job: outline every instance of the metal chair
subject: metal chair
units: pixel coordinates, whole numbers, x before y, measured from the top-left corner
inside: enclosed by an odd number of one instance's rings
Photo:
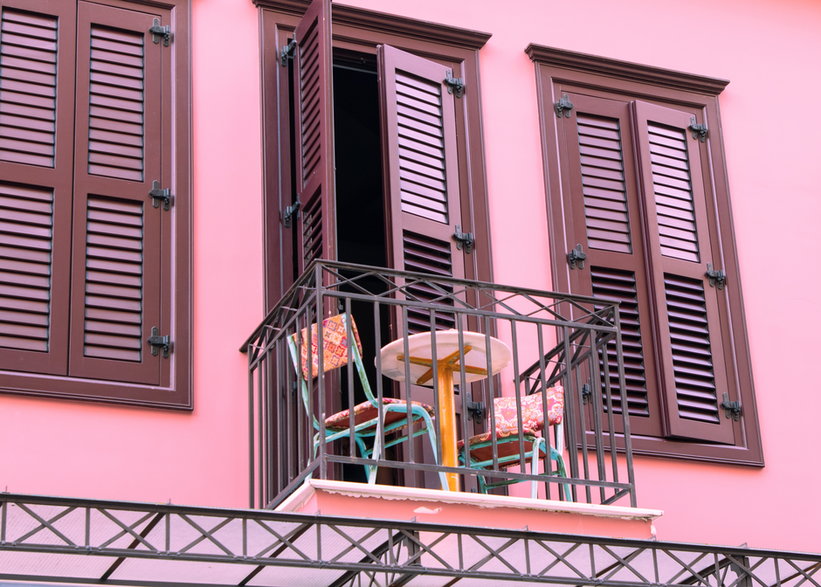
[[[379,460],[383,450],[421,435],[428,435],[434,459],[438,465],[437,443],[431,417],[435,411],[432,407],[420,402],[389,398],[382,398],[381,403],[374,395],[364,368],[361,355],[362,347],[353,317],[345,312],[322,320],[322,345],[318,340],[318,329],[316,323],[312,324],[309,342],[307,328],[288,337],[287,343],[300,386],[303,401],[306,411],[311,414],[315,433],[313,441],[313,453],[315,458],[320,442],[328,443],[345,438],[352,438],[364,459]],[[311,409],[308,379],[318,377],[321,353],[323,373],[345,366],[352,361],[367,400],[353,407],[333,414],[324,419],[324,437],[320,436],[322,427]],[[377,465],[366,465],[369,483],[375,483]],[[440,472],[439,477],[443,488],[447,487],[445,476]]]
[[[494,421],[492,430],[471,437],[468,442],[469,447],[468,466],[473,469],[490,470],[504,469],[530,461],[532,475],[539,475],[539,461],[545,461],[545,472],[541,475],[567,477],[563,454],[564,446],[563,416],[564,406],[564,390],[561,385],[557,385],[520,398],[521,412],[521,427],[518,420],[517,397],[494,398]],[[478,477],[480,492],[486,493],[493,488],[524,481],[520,479],[506,479],[499,481],[489,481],[481,473]],[[553,428],[555,441],[549,448],[549,461],[547,439],[541,434],[545,428],[545,413],[549,426]],[[460,461],[464,464],[465,454],[465,443],[463,439],[458,445]],[[570,484],[563,484],[564,500],[571,500]],[[531,496],[536,499],[538,480],[533,480]],[[556,471],[549,465],[551,461],[556,461]],[[544,409],[543,396],[547,401],[547,410]],[[497,456],[494,460],[494,445]]]

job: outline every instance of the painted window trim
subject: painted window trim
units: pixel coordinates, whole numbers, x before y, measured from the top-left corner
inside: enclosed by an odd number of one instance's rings
[[[171,139],[169,147],[172,167],[166,174],[174,179],[170,187],[174,198],[171,255],[162,262],[163,275],[170,275],[171,285],[169,289],[171,301],[166,312],[171,316],[170,335],[173,347],[167,381],[157,385],[128,383],[106,380],[0,369],[0,393],[151,407],[189,410],[193,409],[192,372],[192,281],[191,132],[190,33],[191,11],[190,0],[157,0],[148,5],[140,0],[95,0],[98,4],[140,12],[143,6],[150,12],[152,7],[169,11],[173,33],[171,82],[172,89],[171,118],[174,122],[169,133]],[[73,75],[67,82],[72,88],[76,79]]]
[[[718,97],[729,81],[531,44],[525,51],[535,64],[541,121],[548,216],[550,231],[554,281],[559,284],[567,270],[563,230],[555,229],[563,224],[556,119],[553,103],[560,98],[554,94],[555,84],[563,83],[633,100],[645,100],[663,105],[701,108],[708,122],[711,148],[709,158],[713,173],[715,209],[710,213],[719,237],[722,258],[727,260],[728,280],[734,287],[728,287],[730,334],[729,360],[737,375],[739,391],[744,409],[743,416],[737,426],[737,438],[734,446],[695,441],[682,441],[667,437],[631,435],[634,453],[672,458],[760,466],[764,464],[753,384],[752,369],[747,338],[726,169],[720,123]]]
[[[469,277],[490,282],[492,274],[489,220],[482,134],[478,52],[490,38],[490,34],[407,18],[333,3],[332,8],[334,47],[357,51],[374,52],[377,44],[388,44],[432,59],[450,63],[471,89],[466,94],[465,117],[457,122],[465,128],[462,143],[464,154],[460,159],[461,172],[468,175],[462,183],[469,191],[473,207],[474,232],[478,242],[487,243],[483,250],[474,252],[475,266],[469,270]],[[281,199],[282,194],[290,194],[290,180],[289,118],[287,97],[288,81],[281,75],[279,49],[304,13],[310,2],[305,0],[252,0],[260,9],[262,45],[262,61],[264,156],[265,230],[266,309],[271,307],[288,285],[283,275],[290,270],[281,266],[278,251],[289,251],[290,243],[282,239],[282,231],[278,230],[281,212],[290,202]]]

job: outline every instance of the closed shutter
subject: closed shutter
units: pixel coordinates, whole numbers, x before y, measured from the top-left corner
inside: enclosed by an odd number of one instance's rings
[[[655,393],[656,380],[651,307],[646,276],[641,219],[642,215],[632,149],[632,131],[629,102],[570,93],[569,98],[574,106],[570,117],[559,120],[564,158],[562,173],[569,196],[568,206],[567,251],[581,244],[587,256],[584,268],[570,270],[570,292],[597,296],[620,304],[627,407],[632,418],[631,427],[635,434],[661,434],[660,414],[652,398]],[[619,411],[623,392],[619,387],[616,352],[612,345],[606,349],[614,407]]]
[[[169,363],[158,354],[154,355],[146,342],[155,326],[158,334],[168,334],[169,325],[162,315],[162,257],[170,255],[169,235],[162,230],[163,216],[174,213],[154,206],[148,195],[155,180],[162,186],[168,163],[163,160],[166,137],[163,122],[163,87],[169,74],[170,51],[160,43],[153,43],[149,29],[155,19],[165,16],[79,2],[76,98],[74,236],[73,243],[70,375],[159,385],[161,368]]]
[[[40,0],[3,0],[0,11],[0,365],[9,370],[55,374],[66,373],[68,321],[73,119],[74,99],[72,88],[74,57],[74,7],[72,3]]]
[[[729,390],[725,369],[718,296],[720,291],[709,285],[705,275],[708,264],[716,265],[706,207],[709,190],[709,169],[703,170],[700,150],[706,147],[688,131],[692,113],[642,102],[634,102],[639,149],[642,188],[644,195],[647,220],[647,238],[657,312],[663,386],[670,434],[679,437],[729,443],[733,442],[733,420],[724,417],[720,405],[722,391]]]
[[[300,212],[295,224],[297,231],[297,269],[300,274],[311,261],[318,258],[336,259],[333,134],[331,6],[330,0],[313,0],[293,34],[297,44],[294,56],[293,87],[296,163],[295,180],[297,200],[300,204]]]
[[[464,257],[452,237],[457,226],[468,231],[460,217],[460,193],[457,161],[454,98],[443,82],[453,74],[450,68],[389,46],[378,46],[379,83],[389,227],[389,258],[396,269],[434,274],[449,277],[464,277]],[[451,289],[438,290],[420,284],[407,286],[414,299],[438,301],[452,293]],[[430,330],[430,315],[425,311],[408,310],[410,332]],[[442,314],[437,317],[438,325],[444,328],[455,327],[453,316]]]

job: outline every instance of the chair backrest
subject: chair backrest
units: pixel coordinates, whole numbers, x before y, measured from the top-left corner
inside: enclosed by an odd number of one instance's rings
[[[320,350],[322,358],[321,362],[323,373],[339,368],[349,363],[349,354],[353,361],[355,368],[368,400],[375,403],[372,391],[365,372],[361,357],[362,347],[357,328],[352,316],[346,313],[342,313],[322,320],[322,344],[320,349],[317,323],[313,323],[310,328],[310,339],[307,328],[286,338],[293,365],[298,377],[306,411],[311,414],[309,393],[307,381],[318,376],[320,365]],[[351,346],[348,330],[349,325],[355,344]],[[317,419],[312,413],[315,429],[320,428]]]
[[[517,406],[517,399],[514,395],[494,399],[494,425],[498,433],[505,435],[517,433],[519,429]],[[543,431],[545,422],[544,418],[545,414],[542,400],[543,394],[538,392],[531,395],[521,397],[522,428],[532,432]],[[564,388],[560,385],[545,389],[544,396],[547,401],[547,416],[549,425],[558,426],[562,424],[564,408]]]
[[[322,366],[324,373],[348,364],[348,350],[350,346],[347,325],[349,321],[356,345],[351,349],[354,361],[361,360],[362,347],[357,328],[353,318],[344,313],[327,318],[322,321],[323,338],[322,345]],[[310,328],[310,343],[307,327],[287,338],[293,356],[295,348],[299,347],[299,367],[295,361],[295,368],[302,373],[303,379],[316,378],[319,372],[320,358],[317,323],[313,323]]]

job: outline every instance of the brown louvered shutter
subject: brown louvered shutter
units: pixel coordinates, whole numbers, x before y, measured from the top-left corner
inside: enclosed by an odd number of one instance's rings
[[[159,186],[168,186],[170,172],[166,114],[163,103],[163,91],[170,87],[170,50],[161,43],[154,43],[149,30],[155,18],[166,24],[170,16],[158,10],[153,14],[82,2],[78,4],[77,49],[74,224],[72,276],[70,375],[156,385],[167,382],[170,362],[159,354],[153,355],[146,341],[156,326],[158,335],[169,335],[168,303],[170,295],[162,281],[164,259],[170,256],[170,221],[165,217],[175,212],[154,206],[148,195],[155,179]]]
[[[443,82],[452,75],[450,68],[389,46],[378,46],[383,144],[385,156],[386,186],[390,222],[389,255],[394,268],[445,276],[464,277],[464,259],[462,250],[457,249],[453,236],[456,227],[465,227],[460,217],[460,196],[456,144],[454,97]],[[409,311],[410,330],[426,331],[430,329],[430,317],[427,313]],[[418,286],[409,288],[417,299],[428,300],[440,298],[443,292]],[[452,316],[439,316],[440,327],[454,327]]]
[[[297,232],[297,269],[300,274],[311,261],[318,258],[336,259],[336,247],[334,179],[331,8],[330,0],[313,0],[293,34],[297,44],[294,55],[294,81],[293,85],[296,164],[296,195],[300,208],[295,225]]]
[[[725,368],[718,295],[720,291],[710,286],[705,276],[708,264],[716,265],[711,243],[706,200],[709,190],[709,170],[702,170],[701,148],[707,148],[687,130],[693,115],[688,112],[636,101],[634,105],[647,227],[647,238],[657,311],[662,378],[670,434],[679,437],[729,443],[733,442],[733,420],[724,417],[720,406],[722,393],[729,389]]]
[[[66,373],[68,320],[73,120],[74,3],[37,0],[4,0],[0,8],[0,362],[4,369],[54,374]]]
[[[620,303],[627,404],[633,433],[657,435],[661,433],[661,418],[654,398],[656,381],[650,300],[648,296],[641,218],[641,210],[632,151],[632,129],[630,121],[630,106],[627,101],[611,100],[578,94],[568,94],[573,106],[570,117],[559,119],[562,154],[562,174],[568,199],[567,251],[581,244],[587,256],[584,269],[570,269],[570,292],[594,296]],[[622,392],[619,385],[615,350],[611,346],[607,351],[614,402],[620,406]]]

